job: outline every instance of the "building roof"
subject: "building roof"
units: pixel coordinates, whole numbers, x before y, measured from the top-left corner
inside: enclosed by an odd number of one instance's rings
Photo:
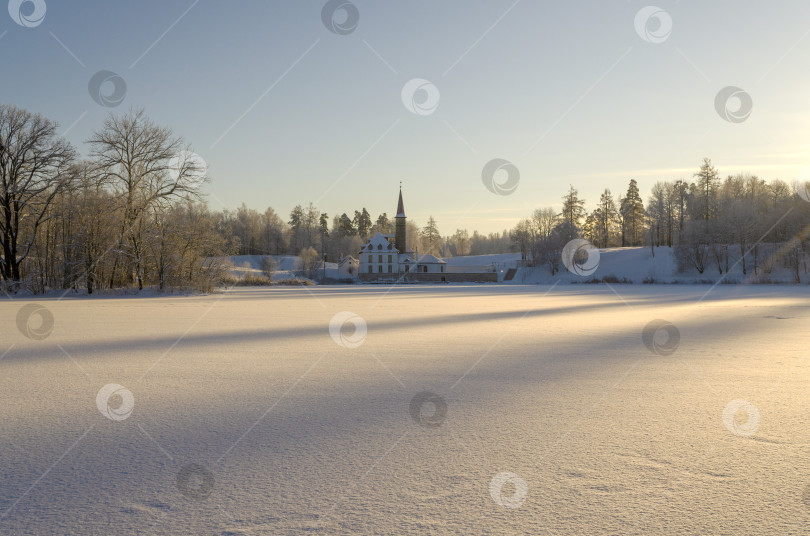
[[[378,232],[365,243],[361,247],[360,252],[384,252],[391,253],[398,252],[389,239],[388,236]]]
[[[419,263],[427,264],[428,263],[435,263],[446,264],[445,261],[438,258],[431,254],[424,254],[420,255],[417,261]]]
[[[415,262],[421,264],[446,264],[446,261],[445,261],[434,256],[435,255],[427,254],[419,255],[417,260],[414,260],[414,257],[411,253],[406,255],[401,255],[399,261],[401,263],[411,263]]]
[[[400,189],[398,203],[396,218],[405,218],[404,207],[401,188]]]

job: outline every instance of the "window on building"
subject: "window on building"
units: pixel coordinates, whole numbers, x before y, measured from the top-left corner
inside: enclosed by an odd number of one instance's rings
[[[441,272],[444,273],[445,271],[445,266],[443,265],[441,265]]]
[[[382,263],[383,261],[383,257],[380,253],[380,255],[378,255],[378,262]]]
[[[407,265],[406,263],[405,268],[405,273],[409,273],[409,271],[410,265]]]
[[[388,266],[388,273],[392,273],[392,266],[390,263]]]
[[[368,273],[373,273],[373,268],[370,264],[368,267]]]
[[[369,263],[373,262],[373,255],[369,254],[368,257],[368,261]]]
[[[379,267],[378,265],[378,273],[382,273],[383,272],[383,268],[381,264]]]
[[[392,263],[392,255],[388,255],[388,263]]]

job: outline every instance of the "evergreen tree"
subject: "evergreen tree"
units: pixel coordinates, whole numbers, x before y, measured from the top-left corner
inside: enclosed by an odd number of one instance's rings
[[[364,206],[361,212],[355,211],[355,218],[356,220],[355,225],[357,230],[360,237],[365,239],[369,234],[369,232],[372,226],[371,216]]]
[[[321,240],[321,256],[323,257],[326,253],[327,248],[326,239],[329,233],[329,229],[328,226],[329,222],[327,213],[320,213],[319,224]]]
[[[712,164],[710,158],[704,158],[699,171],[694,175],[696,179],[695,190],[695,212],[692,219],[710,221],[708,220],[716,219],[718,210],[717,198],[720,181],[719,174]]]
[[[374,226],[373,230],[380,233],[385,234],[389,234],[393,233],[393,225],[389,219],[386,213],[382,213],[377,219]]]
[[[585,201],[579,198],[578,191],[570,185],[568,192],[562,198],[563,204],[561,216],[562,220],[568,222],[574,227],[578,229],[581,228],[586,213],[585,208]]]
[[[637,246],[641,244],[643,236],[644,214],[644,208],[636,180],[631,178],[626,195],[621,201],[620,208],[620,213],[622,222],[621,237],[621,243],[622,247],[629,246]]]
[[[597,219],[596,224],[596,228],[598,239],[594,244],[603,248],[609,247],[613,235],[618,224],[619,214],[615,201],[610,190],[606,188],[601,195],[598,207],[596,211]]]
[[[289,245],[291,254],[297,254],[302,249],[303,239],[302,232],[305,218],[304,211],[300,204],[295,206],[291,212],[289,223],[288,221],[290,236]]]
[[[441,237],[435,219],[430,215],[427,225],[422,230],[422,242],[425,249],[424,253],[428,253],[438,255],[441,249]]]
[[[605,239],[605,233],[602,231],[600,223],[603,220],[601,208],[597,207],[596,209],[587,215],[582,230],[583,237],[597,247],[604,247]]]
[[[340,216],[339,223],[339,228],[338,226],[339,235],[343,237],[348,236],[352,236],[357,235],[357,231],[352,221],[345,212]]]

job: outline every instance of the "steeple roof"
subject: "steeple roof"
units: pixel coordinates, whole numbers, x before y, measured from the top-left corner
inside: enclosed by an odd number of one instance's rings
[[[400,185],[400,189],[398,203],[396,218],[401,218],[399,217],[405,218],[404,207],[402,195],[401,186]]]

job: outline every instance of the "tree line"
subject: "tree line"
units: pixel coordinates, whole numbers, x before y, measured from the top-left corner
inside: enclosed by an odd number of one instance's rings
[[[296,205],[286,221],[270,206],[263,212],[248,207],[244,204],[236,210],[225,210],[218,214],[216,227],[228,244],[228,250],[240,255],[300,255],[302,251],[313,250],[320,259],[325,257],[328,262],[337,262],[345,256],[356,256],[365,240],[378,232],[385,234],[394,234],[394,221],[384,212],[373,218],[366,208],[355,210],[352,217],[346,212],[331,217],[310,203],[306,206]],[[444,236],[440,233],[436,220],[431,216],[423,227],[409,219],[406,224],[406,239],[409,248],[421,254],[428,253],[443,257],[512,252],[513,245],[508,230],[486,234],[459,228],[452,235]]]
[[[0,281],[5,293],[26,287],[35,292],[51,289],[72,289],[83,287],[90,293],[97,289],[148,285],[209,287],[223,269],[208,256],[223,250],[222,236],[215,232],[210,212],[200,200],[199,186],[205,181],[205,172],[181,137],[151,121],[141,109],[122,116],[111,115],[87,141],[87,157],[80,158],[76,149],[57,134],[58,124],[40,115],[9,105],[0,105]]]
[[[235,210],[210,211],[200,187],[209,180],[204,164],[171,129],[155,124],[142,109],[108,117],[86,142],[86,157],[56,133],[59,125],[41,115],[8,105],[0,105],[0,287],[7,293],[23,287],[39,293],[49,289],[104,289],[145,286],[210,289],[223,280],[229,270],[228,255],[299,255],[309,263],[336,262],[348,255],[356,256],[364,240],[376,233],[393,234],[394,224],[386,212],[374,217],[364,208],[331,216],[311,204],[295,206],[286,218],[269,206],[263,213],[243,205]],[[560,212],[549,207],[538,209],[510,230],[486,234],[460,229],[443,236],[432,215],[423,227],[408,219],[407,240],[410,249],[443,257],[519,252],[527,264],[547,267],[553,273],[560,269],[562,247],[573,238],[584,238],[599,248],[650,246],[654,255],[656,246],[672,246],[682,267],[726,273],[737,263],[744,273],[767,274],[777,265],[790,268],[797,282],[807,270],[810,206],[807,185],[774,180],[768,182],[748,173],[721,178],[707,157],[691,180],[657,181],[644,204],[636,180],[630,180],[626,192],[616,197],[606,188],[591,212],[572,185],[564,195]]]
[[[810,185],[798,181],[791,184],[778,179],[766,181],[752,174],[729,175],[723,179],[709,158],[704,158],[692,181],[680,180],[655,182],[645,205],[635,179],[631,179],[624,194],[614,197],[609,188],[603,191],[595,208],[589,213],[577,190],[572,185],[562,198],[562,209],[543,208],[535,210],[531,217],[522,219],[510,232],[511,242],[528,264],[547,267],[553,275],[560,269],[562,248],[573,238],[583,238],[600,248],[650,246],[652,256],[659,245],[672,247],[681,270],[694,268],[701,275],[709,269],[723,275],[739,264],[743,274],[768,275],[776,267],[789,268],[796,283],[808,270],[808,254],[810,250]]]
[[[311,204],[295,207],[285,219],[270,206],[262,213],[243,205],[235,210],[211,211],[204,200],[200,186],[209,181],[205,164],[172,129],[154,123],[142,109],[109,117],[86,141],[85,157],[57,133],[58,124],[40,115],[9,105],[0,105],[0,290],[9,293],[24,288],[38,293],[50,289],[85,289],[89,294],[99,289],[156,287],[210,289],[224,279],[230,267],[226,255],[300,255],[310,263],[339,260],[346,255],[357,255],[363,241],[376,232],[393,233],[393,223],[385,212],[373,219],[366,208],[330,217]],[[486,235],[459,229],[450,237],[442,237],[432,216],[423,228],[408,220],[408,245],[416,251],[444,256],[508,252],[512,246],[508,231]]]

